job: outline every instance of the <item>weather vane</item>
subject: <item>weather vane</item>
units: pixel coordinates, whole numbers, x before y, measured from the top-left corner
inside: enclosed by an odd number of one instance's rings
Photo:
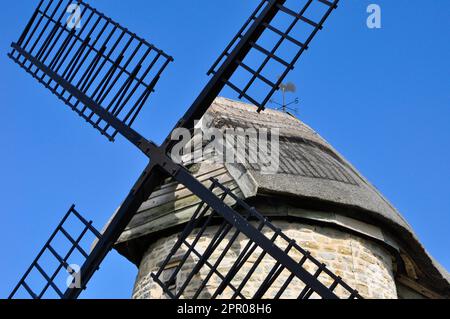
[[[294,111],[292,112],[297,113],[298,110],[295,108],[291,108],[290,106],[295,104],[295,105],[299,104],[299,98],[297,97],[292,101],[288,103],[286,101],[286,94],[289,93],[295,93],[297,89],[295,84],[291,82],[285,83],[287,84],[281,83],[280,85],[280,89],[282,93],[282,103],[279,103],[272,99],[269,102],[278,106],[280,106],[275,110],[281,110],[285,113],[289,111]]]

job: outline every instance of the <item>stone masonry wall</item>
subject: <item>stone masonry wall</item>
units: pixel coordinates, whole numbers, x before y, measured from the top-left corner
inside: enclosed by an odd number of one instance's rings
[[[393,271],[393,259],[389,252],[375,243],[351,234],[332,228],[280,221],[274,223],[289,237],[296,240],[299,245],[312,253],[315,258],[324,263],[337,275],[342,277],[347,284],[358,290],[364,298],[389,299],[397,299],[397,294]],[[165,258],[177,239],[176,235],[160,239],[150,246],[143,258],[140,267],[133,294],[134,299],[157,299],[166,298],[160,287],[150,277],[151,273],[157,271],[158,267]],[[251,278],[241,293],[247,298],[253,295],[276,262],[269,257],[264,259],[260,267]],[[248,242],[245,237],[238,237],[230,252],[220,264],[218,270],[222,274],[226,275],[228,269]],[[198,288],[202,278],[207,276],[209,268],[203,267],[201,271],[195,276],[183,295],[184,298],[190,298]],[[256,250],[232,282],[237,286],[254,264],[260,252]],[[220,284],[220,277],[213,275],[201,293],[200,298],[210,298],[212,294]],[[196,263],[198,259],[190,257],[177,276],[176,287],[183,283],[187,275]],[[302,282],[293,280],[281,298],[296,298],[304,286]],[[264,297],[269,298],[273,297],[289,276],[289,272],[283,272],[278,279]],[[217,227],[209,227],[196,247],[201,252],[208,244],[210,239],[217,231]],[[232,289],[227,289],[218,297],[226,299],[233,295]],[[341,297],[347,297],[342,290],[335,290],[336,294]],[[311,273],[315,271],[311,265],[305,264],[305,268]],[[211,258],[218,257],[220,250],[219,248]],[[326,278],[319,278],[324,284],[328,283]],[[296,260],[301,259],[297,256],[292,256]],[[193,237],[187,240],[192,241]],[[265,235],[270,237],[270,233]]]

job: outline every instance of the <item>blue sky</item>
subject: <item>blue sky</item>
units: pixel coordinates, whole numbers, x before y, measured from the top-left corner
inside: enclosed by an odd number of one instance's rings
[[[297,83],[299,99],[299,118],[314,128],[363,173],[403,214],[413,227],[425,246],[446,268],[450,270],[450,193],[450,40],[450,2],[446,0],[423,1],[419,0],[342,0],[339,8],[332,16],[288,79]],[[119,205],[146,164],[146,159],[122,138],[112,145],[84,123],[48,92],[7,58],[10,43],[17,38],[32,12],[35,1],[23,0],[4,3],[0,12],[0,94],[2,121],[0,128],[0,216],[3,226],[0,235],[1,264],[0,298],[6,297],[71,204],[76,203],[80,211],[100,228]],[[134,127],[148,138],[160,142],[192,102],[208,79],[205,73],[259,0],[195,0],[191,1],[91,0],[91,4],[174,56],[175,60],[164,75],[155,94]],[[91,298],[129,298],[137,268],[115,253],[111,253],[82,297]],[[379,30],[369,30],[365,24],[367,7],[372,1],[381,5],[383,27]]]

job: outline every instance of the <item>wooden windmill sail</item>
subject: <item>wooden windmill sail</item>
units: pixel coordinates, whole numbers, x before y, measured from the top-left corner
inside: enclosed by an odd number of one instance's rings
[[[190,247],[181,260],[185,260],[192,254],[197,255],[199,262],[178,291],[170,290],[170,280],[161,279],[161,271],[154,273],[153,278],[171,298],[180,298],[185,287],[200,268],[207,264],[211,274],[219,274],[222,282],[213,297],[218,297],[226,287],[233,289],[236,298],[243,297],[241,292],[254,269],[249,272],[237,286],[233,280],[242,265],[256,250],[261,251],[256,265],[268,255],[277,261],[253,297],[261,299],[282,272],[289,272],[289,278],[279,291],[280,296],[292,280],[299,280],[304,283],[304,289],[299,292],[298,298],[320,297],[325,298],[338,298],[334,292],[337,288],[346,291],[348,298],[360,298],[359,294],[301,247],[277,228],[253,208],[249,206],[216,180],[211,180],[209,188],[200,182],[184,167],[174,162],[168,155],[174,144],[169,135],[162,145],[157,145],[130,128],[154,89],[162,73],[172,60],[170,56],[123,27],[82,1],[76,2],[85,20],[80,28],[67,28],[65,12],[71,1],[57,0],[42,0],[38,6],[18,41],[12,44],[11,58],[85,120],[111,141],[119,134],[139,148],[149,159],[149,163],[106,229],[101,234],[72,207],[10,296],[14,297],[19,289],[24,288],[34,298],[43,298],[47,290],[53,289],[60,298],[73,299],[79,296],[139,207],[166,178],[171,178],[186,187],[202,201],[195,213],[161,267],[163,269],[182,245]],[[337,6],[338,0],[308,0],[303,2],[280,0],[262,0],[241,29],[207,73],[213,76],[175,128],[193,129],[195,120],[199,120],[226,85],[256,106],[255,111],[261,112],[313,39],[331,13]],[[228,234],[247,237],[250,241],[226,274],[219,273],[214,263],[210,260],[211,252],[217,249]],[[81,252],[86,261],[74,275],[80,282],[65,289],[54,281],[59,270],[64,269],[74,273],[67,261],[73,251]],[[195,243],[186,243],[186,238],[196,229],[200,228],[195,240],[201,239],[203,229],[208,226],[213,216],[223,220],[219,230],[204,253],[196,250]],[[56,274],[48,274],[38,261],[47,250],[61,263]],[[71,213],[85,226],[81,234],[75,236],[69,233],[64,224]],[[26,276],[35,268],[46,280],[44,287],[29,287]],[[55,251],[53,241],[61,233],[71,242],[71,248],[65,253]],[[89,254],[79,243],[87,231],[92,232],[98,240]],[[291,17],[291,24],[284,30],[273,23],[281,14]],[[272,80],[264,72],[272,62],[282,69]],[[258,65],[252,65],[247,59],[254,51],[265,56]],[[279,56],[278,49],[286,42],[293,46],[288,56]],[[317,270],[312,274],[303,267],[306,262],[314,264]],[[305,27],[302,40],[294,31],[299,24]],[[238,84],[242,72],[250,76],[244,84]],[[222,249],[222,255],[227,254],[232,241]],[[224,201],[229,197],[236,203],[231,206]],[[269,41],[260,41],[270,33]],[[288,244],[280,247],[279,240]],[[299,259],[293,258],[292,250]],[[201,285],[206,285],[206,278]],[[310,11],[316,19],[311,18]]]

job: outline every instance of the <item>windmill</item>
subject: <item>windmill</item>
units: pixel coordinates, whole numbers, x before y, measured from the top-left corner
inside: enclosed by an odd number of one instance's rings
[[[278,294],[279,297],[293,279],[305,283],[297,298],[336,298],[335,289],[345,291],[349,299],[362,298],[357,292],[276,227],[257,211],[216,180],[210,180],[210,188],[200,182],[184,167],[174,162],[168,155],[174,144],[169,135],[162,145],[158,145],[142,136],[131,127],[154,89],[162,73],[173,59],[167,54],[117,23],[83,1],[76,1],[76,8],[83,18],[83,24],[70,27],[66,24],[67,7],[73,2],[65,0],[41,0],[18,41],[13,43],[9,57],[109,140],[113,142],[119,133],[149,157],[149,163],[106,228],[100,233],[72,206],[9,297],[14,299],[19,289],[24,289],[34,299],[44,298],[47,291],[52,290],[62,299],[78,298],[139,207],[165,179],[170,178],[186,187],[202,201],[158,272],[153,274],[153,278],[171,298],[180,298],[185,287],[202,265],[209,265],[212,274],[217,274],[216,266],[210,260],[211,253],[220,246],[227,234],[232,234],[232,238],[245,235],[250,241],[227,274],[221,277],[222,282],[213,297],[218,297],[226,287],[233,289],[236,298],[243,297],[241,292],[246,284],[246,276],[237,287],[233,279],[245,260],[257,249],[261,251],[257,264],[267,255],[278,261],[265,279],[253,298],[261,298],[281,273],[287,271],[290,275]],[[274,0],[262,0],[241,29],[207,73],[213,76],[175,127],[193,129],[195,121],[201,118],[218,94],[227,86],[257,107],[256,112],[262,112],[272,97],[337,5],[338,0],[307,0],[298,7],[298,1]],[[161,279],[161,273],[182,244],[189,246],[179,266],[193,253],[200,261],[177,292],[170,289],[171,279]],[[214,216],[223,221],[206,251],[202,253],[196,250],[194,243],[202,237],[202,231]],[[39,262],[44,253],[51,253],[60,262],[56,272],[49,274]],[[277,81],[271,80],[261,73],[270,62],[275,62],[284,69]],[[54,280],[62,268],[73,275],[73,280],[66,290]],[[45,280],[45,285],[38,290],[27,283],[31,271],[38,271]],[[73,269],[67,260],[74,251],[81,253],[85,261],[79,270]],[[56,250],[54,240],[61,235],[71,243],[71,248],[64,254]],[[293,19],[285,32],[272,23],[281,13]],[[246,57],[254,51],[265,56],[264,61],[255,67],[246,62]],[[279,38],[271,49],[263,45],[259,41],[268,31]],[[276,54],[284,42],[296,46],[289,59]],[[80,246],[87,233],[93,234],[97,240],[90,251]],[[82,231],[75,236],[68,231],[70,217],[82,224]],[[305,25],[309,30],[302,41],[291,34],[297,25]],[[251,79],[244,85],[237,85],[232,79],[242,71],[249,73]],[[256,97],[251,90],[258,83],[265,85],[264,95]],[[303,267],[306,262],[314,264],[317,269],[313,275]],[[312,7],[318,20],[313,20],[306,15]],[[187,244],[186,237],[195,232],[195,241]],[[222,255],[228,254],[229,244],[222,248]],[[278,244],[280,240],[288,243],[283,250]],[[224,201],[230,197],[236,204],[230,205]],[[294,250],[301,259],[295,260],[291,254]],[[262,229],[269,229],[272,236],[267,236]],[[327,276],[327,285],[319,279]],[[174,277],[179,269],[175,269],[172,275]]]

